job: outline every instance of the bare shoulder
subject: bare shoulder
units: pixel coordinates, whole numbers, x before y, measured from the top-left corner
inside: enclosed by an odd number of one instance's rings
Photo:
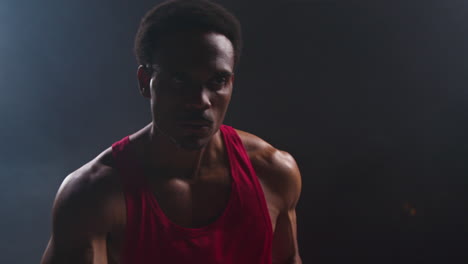
[[[113,166],[111,149],[108,148],[95,158],[70,174],[64,179],[57,193],[53,209],[54,233],[61,232],[67,233],[71,230],[61,230],[69,228],[69,223],[73,223],[79,221],[79,226],[90,232],[106,232],[106,230],[114,225],[118,218],[115,218],[118,212],[118,205],[121,198],[121,184],[116,170]]]
[[[267,169],[271,168],[275,170],[279,170],[287,174],[289,174],[297,169],[297,164],[295,160],[291,154],[285,151],[278,149],[274,147],[269,143],[257,136],[247,132],[235,129],[236,130],[242,141],[252,163],[254,163],[262,169]]]
[[[52,234],[41,261],[42,264],[61,263],[90,263],[94,261],[101,263],[107,262],[106,257],[106,239],[108,234],[120,227],[125,216],[122,212],[124,205],[123,199],[120,193],[119,182],[116,171],[111,165],[111,154],[110,147],[94,159],[68,175],[63,181],[58,191],[53,205],[52,222]]]
[[[299,197],[301,189],[301,175],[297,163],[292,155],[285,151],[277,149],[269,143],[257,136],[247,132],[235,129],[241,139],[248,154],[252,164],[259,178],[263,180],[273,192],[285,198],[285,207],[294,207]]]

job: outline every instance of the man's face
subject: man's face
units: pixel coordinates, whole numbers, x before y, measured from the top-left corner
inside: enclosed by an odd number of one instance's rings
[[[231,98],[233,81],[234,51],[232,44],[225,36],[217,33],[211,33],[194,31],[178,33],[165,37],[155,57],[156,64],[152,65],[153,71],[149,84],[153,121],[160,132],[182,148],[190,150],[197,150],[206,145],[222,123]]]

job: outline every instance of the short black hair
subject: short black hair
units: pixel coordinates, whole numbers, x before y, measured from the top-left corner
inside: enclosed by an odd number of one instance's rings
[[[158,47],[159,40],[170,33],[183,31],[198,30],[209,32],[215,32],[223,35],[231,41],[234,49],[234,65],[238,65],[242,46],[241,27],[237,18],[223,7],[208,0],[170,0],[157,5],[147,12],[141,21],[136,36],[134,50],[137,61],[140,65],[152,64],[153,57],[154,53]]]

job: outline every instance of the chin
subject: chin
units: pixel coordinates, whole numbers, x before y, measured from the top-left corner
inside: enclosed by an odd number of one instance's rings
[[[172,138],[173,144],[174,142],[177,146],[179,148],[190,151],[195,151],[200,150],[207,146],[211,138],[211,136],[207,138],[201,138],[194,136],[186,136],[181,138],[175,139],[177,138]]]
[[[172,141],[178,148],[189,151],[197,151],[202,149],[207,146],[213,137],[215,133],[213,127],[203,130],[180,129],[177,125],[173,127],[169,127],[165,129],[161,127],[158,127],[159,132],[164,135]]]
[[[207,143],[195,142],[181,141],[183,142],[175,142],[178,147],[185,150],[190,151],[197,151],[203,149],[205,146],[206,148]]]

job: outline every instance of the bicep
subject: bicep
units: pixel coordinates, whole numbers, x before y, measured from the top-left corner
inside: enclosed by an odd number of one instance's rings
[[[297,232],[296,213],[295,209],[290,209],[279,214],[276,223],[275,231],[273,236],[272,257],[273,263],[298,263],[299,256],[297,238]]]
[[[275,180],[277,193],[282,202],[280,207],[281,209],[277,219],[273,240],[273,250],[272,254],[273,258],[273,263],[301,263],[298,246],[297,237],[297,230],[296,207],[300,197],[302,186],[301,174],[294,158],[288,152],[278,152],[275,164],[276,174]]]
[[[64,182],[58,192],[54,203],[52,225],[52,234],[42,259],[42,264],[68,263],[90,264],[107,263],[105,226],[102,222],[102,215],[100,208],[100,202],[96,202],[96,197],[92,189],[84,185],[80,180]]]
[[[296,214],[296,206],[300,197],[302,186],[302,181],[300,172],[297,164],[295,160],[289,153],[277,149],[268,144],[264,144],[251,151],[250,157],[253,166],[257,174],[262,178],[271,194],[269,202],[279,211],[276,221],[273,238],[272,253],[273,263],[302,263],[299,254],[297,239]]]

